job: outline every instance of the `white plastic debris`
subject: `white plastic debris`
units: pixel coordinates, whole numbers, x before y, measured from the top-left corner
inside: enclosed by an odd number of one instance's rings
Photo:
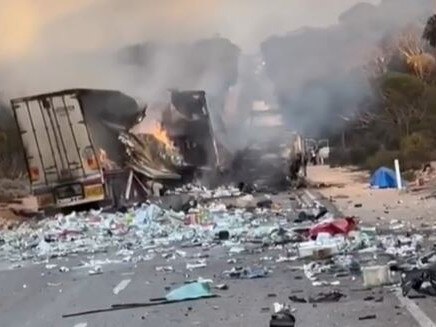
[[[52,287],[58,287],[62,285],[62,283],[58,282],[60,283],[53,283],[49,282],[48,281],[47,286]]]
[[[280,255],[276,260],[276,263],[288,262],[292,262],[298,260],[298,256],[284,256]]]
[[[96,266],[92,269],[88,271],[89,275],[95,275],[102,274],[103,272],[102,267],[100,266]]]
[[[71,270],[67,267],[63,266],[62,265],[59,269],[59,271],[63,273],[68,272]]]
[[[274,312],[274,313],[278,313],[284,310],[285,306],[286,305],[276,302],[273,304]]]
[[[229,253],[232,254],[240,254],[245,252],[246,250],[246,248],[242,246],[234,246],[229,249]]]
[[[390,271],[389,266],[385,265],[380,265],[378,266],[371,266],[362,268],[364,287],[374,287],[386,285],[391,284],[392,280]]]
[[[206,259],[200,259],[198,260],[194,261],[196,262],[188,263],[186,265],[186,269],[189,270],[193,270],[201,268],[203,268],[207,267],[207,264]]]
[[[303,242],[299,243],[297,248],[299,257],[304,258],[312,257],[321,259],[330,257],[334,255],[339,253],[341,249],[343,249],[345,245],[345,241],[344,237],[340,236],[332,237],[323,235],[315,241],[311,241]]]
[[[187,254],[186,251],[178,250],[176,250],[176,254],[181,257],[184,258],[185,258]]]
[[[158,272],[170,272],[174,271],[173,267],[171,266],[158,266],[154,269]]]

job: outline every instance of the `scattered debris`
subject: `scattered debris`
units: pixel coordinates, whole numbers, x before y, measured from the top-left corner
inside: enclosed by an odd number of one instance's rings
[[[268,271],[266,268],[262,267],[234,267],[230,270],[224,271],[223,274],[231,278],[249,278],[247,279],[263,278],[267,276],[268,275]]]
[[[203,268],[207,267],[206,259],[199,259],[192,263],[187,263],[186,265],[186,269],[188,270],[192,270],[196,269]]]
[[[210,283],[204,282],[193,282],[195,283],[190,283],[182,286],[170,292],[163,298],[167,301],[182,301],[203,298],[215,296],[211,291]],[[155,301],[157,299],[151,299],[151,301]]]
[[[102,267],[100,266],[96,266],[92,269],[88,271],[89,275],[98,275],[103,273]]]
[[[330,291],[325,293],[323,292],[318,293],[318,295],[313,297],[311,296],[307,299],[293,295],[288,297],[292,302],[299,303],[312,303],[310,304],[319,303],[338,302],[341,298],[346,297],[344,294],[339,291],[335,290],[334,291]]]
[[[52,287],[58,287],[62,285],[62,283],[58,282],[60,283],[53,283],[49,282],[48,281],[47,286]]]
[[[309,297],[309,303],[321,303],[334,302],[338,302],[341,298],[345,297],[345,295],[339,291],[334,290],[326,293],[322,292],[320,293],[315,297]]]
[[[67,267],[63,266],[62,265],[59,269],[60,272],[68,272],[71,270]]]
[[[363,279],[364,287],[374,287],[386,285],[392,283],[391,273],[390,272],[390,268],[386,265],[382,266],[375,266],[363,267],[362,269],[363,275]]]
[[[170,272],[174,271],[173,267],[171,266],[158,266],[154,269],[158,272]]]
[[[307,300],[305,298],[296,296],[297,295],[291,295],[293,296],[289,296],[289,300],[290,300],[295,303],[307,303]]]
[[[273,204],[273,201],[270,199],[263,199],[265,200],[261,200],[256,203],[256,206],[260,208],[266,208],[271,209]]]
[[[357,222],[355,218],[351,217],[344,218],[340,218],[332,220],[327,220],[318,224],[310,228],[309,234],[312,239],[317,239],[318,234],[322,233],[326,233],[332,236],[339,235],[348,235],[349,232],[357,228]]]
[[[295,318],[292,314],[291,311],[292,311],[290,307],[283,304],[275,303],[274,304],[274,312],[275,312],[271,317],[271,318],[269,326],[272,327],[294,327],[295,325]]]
[[[374,314],[375,315],[368,315],[359,317],[358,320],[372,320],[377,318],[378,317]]]
[[[230,234],[227,230],[223,230],[218,232],[218,239],[221,240],[228,240],[230,238]]]
[[[229,288],[227,284],[217,284],[219,285],[215,285],[215,288],[219,290],[228,290]]]
[[[425,291],[429,294],[436,295],[436,267],[433,266],[428,268],[422,269],[414,268],[408,271],[404,271],[401,275],[401,284],[402,292],[403,296],[407,296],[412,288],[414,290],[417,292],[422,292],[425,285]]]
[[[259,201],[257,193],[241,196],[230,205],[226,205],[215,198],[216,194],[232,197],[232,189],[223,188],[219,191],[189,200],[179,213],[154,204],[145,203],[124,212],[110,213],[94,211],[58,215],[31,224],[24,223],[16,230],[1,233],[0,256],[11,261],[33,260],[44,263],[47,270],[57,269],[61,272],[71,271],[68,267],[48,263],[51,258],[73,254],[93,254],[113,250],[115,261],[99,262],[90,256],[79,266],[87,268],[89,275],[103,274],[103,265],[112,262],[128,262],[133,264],[155,258],[160,260],[155,269],[157,273],[171,273],[182,264],[186,266],[186,284],[179,288],[169,291],[173,284],[167,281],[169,293],[163,298],[153,299],[145,303],[115,304],[111,308],[89,311],[84,314],[158,305],[217,296],[211,290],[225,291],[230,287],[223,283],[214,285],[212,280],[196,279],[190,271],[207,267],[216,247],[222,247],[223,261],[234,266],[222,272],[225,277],[237,279],[265,278],[277,270],[298,272],[289,278],[300,279],[307,278],[314,287],[324,287],[321,292],[302,296],[306,291],[294,291],[288,299],[294,303],[318,304],[338,302],[348,296],[337,289],[339,285],[347,285],[347,280],[361,285],[362,278],[365,289],[399,282],[400,276],[403,295],[414,297],[423,295],[409,294],[411,289],[421,293],[436,292],[436,251],[421,256],[426,245],[425,236],[398,231],[379,234],[376,228],[359,226],[355,217],[337,218],[324,207],[318,204],[312,207],[302,206],[294,211],[283,209],[267,197]],[[277,303],[270,325],[280,327],[280,323],[295,324],[295,319],[289,306]],[[363,301],[384,302],[383,295],[373,294],[363,297]],[[257,253],[255,262],[246,262],[246,256]],[[359,317],[359,320],[376,319],[375,315]],[[267,293],[267,298],[277,298],[277,293]],[[392,222],[391,227],[400,224],[398,220]],[[199,193],[210,192],[200,188]],[[402,274],[393,274],[394,269]],[[61,286],[54,283],[47,286]]]

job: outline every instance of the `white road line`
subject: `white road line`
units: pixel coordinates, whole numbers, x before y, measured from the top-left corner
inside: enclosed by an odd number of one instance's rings
[[[86,322],[84,323],[79,323],[73,326],[76,327],[87,327],[88,324]]]
[[[406,297],[403,296],[399,290],[395,294],[403,306],[405,307],[418,323],[420,327],[436,327],[436,325],[415,303]]]
[[[120,282],[113,290],[113,292],[116,296],[118,294],[128,286],[131,281],[131,279],[127,279],[120,281]]]

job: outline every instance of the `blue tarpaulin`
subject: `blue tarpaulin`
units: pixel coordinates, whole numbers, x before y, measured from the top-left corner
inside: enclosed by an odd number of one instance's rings
[[[386,167],[380,167],[375,171],[371,177],[370,183],[371,187],[376,188],[382,189],[389,188],[397,188],[397,184],[395,171]],[[404,186],[404,181],[403,184]]]

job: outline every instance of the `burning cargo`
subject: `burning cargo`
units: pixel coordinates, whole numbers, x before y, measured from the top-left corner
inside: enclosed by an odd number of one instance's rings
[[[203,91],[171,92],[171,103],[162,118],[162,122],[153,122],[153,128],[135,133],[134,128],[146,121],[146,109],[141,110],[134,99],[118,91],[79,89],[73,89],[10,100],[23,145],[32,192],[37,197],[39,209],[56,208],[109,201],[118,206],[121,201],[130,199],[130,194],[135,190],[136,199],[143,198],[152,192],[145,186],[149,180],[181,180],[187,171],[193,172],[199,168],[208,165],[213,168],[213,164],[217,162],[217,152],[208,150],[217,148],[215,143],[207,109],[205,95]]]
[[[157,120],[153,120],[148,114],[146,119],[128,133],[121,135],[120,140],[125,144],[128,156],[128,166],[135,171],[155,180],[167,179],[178,180],[192,178],[193,174],[198,173],[206,169],[214,170],[219,163],[216,143],[207,106],[205,91],[171,91],[171,102],[160,110],[161,117]]]

